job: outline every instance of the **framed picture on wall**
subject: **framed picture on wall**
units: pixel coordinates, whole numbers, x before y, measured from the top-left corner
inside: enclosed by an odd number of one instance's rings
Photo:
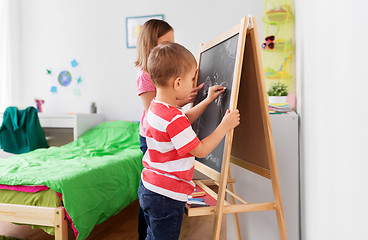
[[[140,30],[145,22],[151,19],[155,19],[164,20],[164,16],[165,15],[162,14],[158,15],[141,16],[133,17],[127,17],[126,20],[126,34],[127,48],[136,48],[137,44],[137,41]]]

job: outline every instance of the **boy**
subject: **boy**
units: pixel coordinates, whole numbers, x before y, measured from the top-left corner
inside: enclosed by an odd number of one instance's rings
[[[209,91],[207,98],[197,105],[185,112],[176,108],[176,100],[184,98],[192,91],[196,73],[196,61],[193,55],[181,45],[174,43],[166,43],[156,46],[152,51],[148,60],[148,71],[157,89],[156,98],[152,100],[148,111],[146,137],[148,149],[143,158],[142,180],[138,192],[140,205],[143,210],[148,227],[146,239],[153,239],[162,240],[179,238],[184,209],[189,194],[193,192],[195,186],[192,180],[194,169],[194,157],[205,157],[216,147],[229,130],[240,124],[240,116],[238,110],[228,111],[219,125],[211,135],[200,141],[189,123],[196,120],[209,104],[217,98],[225,89],[221,86],[213,86]]]

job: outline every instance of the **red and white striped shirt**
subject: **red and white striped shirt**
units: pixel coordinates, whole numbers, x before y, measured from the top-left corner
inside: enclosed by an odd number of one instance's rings
[[[183,111],[167,104],[154,99],[151,103],[147,116],[147,123],[146,138],[148,149],[143,158],[143,162],[144,168],[142,172],[142,181],[145,187],[149,190],[173,199],[186,202],[189,194],[193,192],[195,185],[192,180],[194,169],[194,157],[190,152],[199,145],[200,141],[193,130],[189,121]]]

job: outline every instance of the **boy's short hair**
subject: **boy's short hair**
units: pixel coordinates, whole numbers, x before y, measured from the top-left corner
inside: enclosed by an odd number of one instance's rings
[[[147,68],[149,73],[152,80],[156,86],[167,86],[168,80],[172,78],[181,77],[185,75],[192,67],[196,67],[197,63],[195,58],[191,52],[181,45],[176,43],[164,43],[155,47],[151,52],[148,59]]]

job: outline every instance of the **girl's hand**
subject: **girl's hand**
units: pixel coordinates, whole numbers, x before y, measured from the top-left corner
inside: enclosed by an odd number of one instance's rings
[[[232,110],[228,109],[225,115],[222,120],[221,124],[227,131],[234,128],[240,124],[240,114],[238,109]]]
[[[199,90],[205,85],[203,83],[198,86],[199,87],[193,88],[193,89],[191,93],[184,99],[178,99],[177,101],[177,105],[181,107],[182,107],[187,104],[193,102],[194,102],[195,99]]]
[[[225,91],[225,87],[219,85],[215,85],[215,86],[210,87],[208,91],[208,93],[207,100],[208,98],[210,102],[214,101],[217,97]]]

